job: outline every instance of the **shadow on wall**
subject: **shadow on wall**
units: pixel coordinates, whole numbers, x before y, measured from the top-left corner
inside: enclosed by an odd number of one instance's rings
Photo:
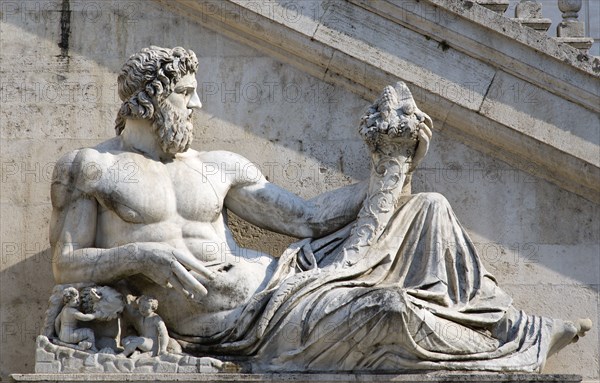
[[[9,374],[34,372],[35,338],[41,333],[49,298],[54,285],[49,248],[30,256],[26,257],[22,249],[15,249],[7,248],[7,242],[3,242],[3,261],[17,250],[22,260],[0,271],[0,379],[6,380]],[[14,258],[9,261],[14,262]]]

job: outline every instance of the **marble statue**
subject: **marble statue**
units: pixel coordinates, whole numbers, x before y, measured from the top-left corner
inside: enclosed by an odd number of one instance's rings
[[[161,317],[156,312],[158,305],[158,301],[154,298],[146,296],[141,296],[129,304],[131,305],[135,304],[137,310],[131,312],[137,317],[139,332],[139,336],[131,336],[125,337],[122,341],[124,349],[122,355],[129,357],[137,350],[144,352],[150,352],[154,355],[162,355],[167,353],[167,348],[169,341],[169,335],[165,324]]]
[[[55,330],[60,341],[69,344],[76,344],[79,349],[97,351],[95,344],[95,337],[93,331],[89,328],[78,328],[78,321],[91,321],[97,318],[95,314],[85,314],[79,311],[80,300],[79,295],[79,291],[73,287],[68,287],[63,290],[63,302],[64,306],[55,320]]]
[[[122,104],[116,119],[116,136],[96,146],[70,152],[60,159],[53,176],[51,236],[55,280],[60,284],[84,282],[118,287],[122,294],[154,296],[159,303],[157,313],[164,322],[170,337],[177,339],[185,353],[207,355],[245,363],[254,371],[371,371],[444,370],[540,371],[547,357],[585,333],[591,326],[589,320],[565,321],[529,315],[512,307],[512,300],[485,269],[476,250],[445,198],[437,193],[408,194],[402,191],[411,173],[427,153],[433,126],[431,119],[417,107],[408,88],[401,82],[385,88],[380,98],[365,112],[358,130],[371,152],[372,169],[370,179],[305,200],[267,181],[258,168],[242,156],[227,151],[197,151],[190,148],[193,130],[191,115],[202,105],[196,91],[198,62],[194,52],[179,47],[171,49],[149,47],[129,57],[118,77],[118,91]],[[262,228],[300,238],[282,254],[271,255],[241,248],[234,240],[225,218],[227,210]],[[136,170],[132,179],[118,178],[111,170],[126,165]]]
[[[113,288],[106,286],[99,286],[88,283],[79,283],[67,285],[56,285],[54,291],[49,300],[49,308],[46,314],[46,320],[44,335],[62,345],[76,345],[76,349],[114,353],[118,350],[117,341],[120,331],[119,318],[124,308],[124,304],[121,294]],[[78,328],[78,321],[86,322],[86,328]],[[79,341],[69,340],[80,337],[84,340]]]

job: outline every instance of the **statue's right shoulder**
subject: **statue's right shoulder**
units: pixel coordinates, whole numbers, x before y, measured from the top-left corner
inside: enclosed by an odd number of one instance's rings
[[[119,137],[114,137],[95,146],[73,150],[63,155],[56,163],[54,175],[60,178],[71,177],[75,177],[83,171],[88,171],[92,168],[97,168],[101,169],[105,167],[109,167],[116,161],[118,156],[123,152],[122,147],[122,143]]]
[[[78,169],[82,167],[79,164],[82,157],[85,157],[84,150],[78,149],[69,152],[60,157],[56,163],[53,170],[51,186],[51,197],[52,205],[56,208],[63,208],[69,200],[71,195],[75,189]]]
[[[74,178],[80,170],[90,163],[96,162],[100,154],[95,148],[84,148],[70,151],[59,158],[55,165],[53,175],[53,183],[58,181],[60,182],[67,181]]]
[[[104,168],[111,165],[107,165],[107,154],[100,151],[96,148],[84,148],[70,151],[62,156],[55,164],[52,177],[51,190],[51,199],[55,207],[61,207],[69,200],[73,193],[77,191],[87,194],[92,190],[94,181],[98,181],[97,174],[102,174]],[[109,153],[108,157],[113,157]]]

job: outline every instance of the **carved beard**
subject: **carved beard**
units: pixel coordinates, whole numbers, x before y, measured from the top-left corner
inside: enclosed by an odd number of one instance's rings
[[[187,150],[193,140],[193,126],[191,120],[191,114],[188,114],[187,108],[183,114],[178,109],[174,109],[168,101],[164,101],[159,104],[154,116],[152,125],[157,135],[162,149],[165,153],[174,154],[183,152]]]

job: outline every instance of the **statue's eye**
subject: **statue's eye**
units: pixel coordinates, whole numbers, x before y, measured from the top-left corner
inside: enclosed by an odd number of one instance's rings
[[[187,95],[189,93],[189,89],[185,87],[176,87],[174,91],[179,94],[182,94]]]

